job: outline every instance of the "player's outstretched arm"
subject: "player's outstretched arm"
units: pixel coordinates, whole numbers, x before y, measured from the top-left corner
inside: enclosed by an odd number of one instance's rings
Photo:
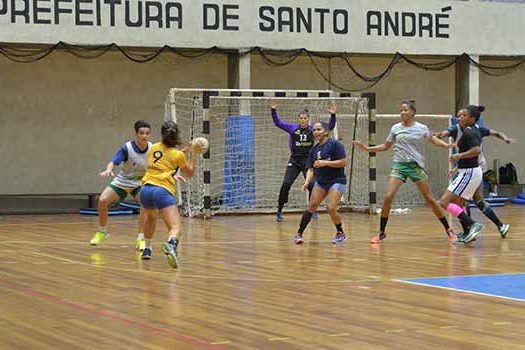
[[[327,129],[330,131],[334,129],[336,124],[336,109],[335,105],[331,105],[328,110],[329,114],[330,114],[330,118],[329,122],[327,126]]]
[[[362,150],[368,152],[382,152],[391,149],[393,142],[386,141],[385,143],[379,145],[373,146],[369,146],[364,144],[360,141],[359,140],[355,140],[351,142],[353,143],[352,144],[356,146]]]
[[[190,154],[191,158],[187,161],[186,161],[185,165],[181,167],[181,172],[182,170],[183,175],[189,178],[193,177],[195,170],[195,166],[197,155],[195,148],[195,147],[190,146],[188,150]]]
[[[99,176],[104,177],[113,177],[114,175],[113,171],[115,166],[115,165],[112,161],[110,162],[109,162],[105,170],[99,173]]]
[[[451,149],[457,146],[453,143],[447,143],[442,140],[436,136],[434,135],[432,135],[428,138],[430,142],[438,147],[450,149]]]
[[[490,130],[490,136],[493,136],[498,138],[508,144],[513,144],[517,143],[517,140],[514,138],[510,138],[505,134],[504,133],[497,130],[491,129]]]

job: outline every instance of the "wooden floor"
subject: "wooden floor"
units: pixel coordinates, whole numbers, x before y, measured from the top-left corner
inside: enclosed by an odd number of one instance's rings
[[[134,250],[136,217],[109,218],[111,238],[98,248],[87,244],[97,226],[95,218],[75,215],[53,216],[3,216],[0,222],[0,349],[296,349],[525,349],[525,302],[402,283],[397,280],[409,278],[525,272],[525,207],[509,206],[496,209],[511,228],[508,238],[503,241],[492,224],[488,224],[482,238],[470,247],[449,245],[439,224],[429,209],[417,209],[410,214],[392,216],[389,225],[389,238],[379,247],[370,246],[368,240],[377,227],[378,216],[349,213],[342,214],[349,238],[344,245],[334,246],[330,242],[334,229],[325,213],[305,233],[306,245],[296,247],[291,241],[300,217],[296,214],[285,215],[285,221],[278,225],[272,216],[217,217],[211,220],[184,219],[184,238],[180,248],[181,268],[177,271],[170,268],[159,246],[166,236],[163,225],[159,222],[153,259],[142,262]]]

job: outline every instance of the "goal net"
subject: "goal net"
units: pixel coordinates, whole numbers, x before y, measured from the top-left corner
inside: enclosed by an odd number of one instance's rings
[[[308,109],[311,123],[319,121],[328,122],[330,118],[328,110],[332,104],[337,108],[337,124],[331,135],[343,142],[350,160],[346,172],[350,184],[348,193],[344,195],[342,206],[354,209],[368,210],[370,206],[369,155],[356,151],[352,152],[351,141],[354,136],[364,142],[369,142],[369,101],[362,97],[341,97],[329,92],[317,92],[226,90],[207,91],[171,89],[166,105],[166,119],[177,120],[183,141],[200,136],[208,138],[210,142],[210,153],[198,158],[195,176],[180,188],[182,213],[192,216],[203,214],[208,207],[212,213],[272,212],[276,210],[279,191],[290,155],[288,134],[274,125],[269,107],[273,99],[277,104],[280,117],[284,122],[297,123],[299,113],[304,109]],[[299,190],[304,180],[301,173],[292,187],[285,210],[304,209],[307,203],[307,195]]]

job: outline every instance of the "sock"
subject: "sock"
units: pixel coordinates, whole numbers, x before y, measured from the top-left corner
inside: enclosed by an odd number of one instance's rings
[[[470,227],[467,226],[467,225],[460,221],[461,227],[462,225],[463,233],[467,233],[469,231]]]
[[[298,234],[302,235],[307,226],[310,221],[313,214],[307,211],[305,211],[302,216],[299,227]]]
[[[469,204],[471,203],[466,203],[465,210],[466,215],[470,216],[469,217],[471,216],[471,212]]]
[[[105,226],[99,226],[99,230],[97,231],[103,232],[107,234],[107,227]]]
[[[381,217],[380,220],[380,232],[384,233],[386,228],[387,223],[389,218],[387,217]]]
[[[445,217],[441,217],[440,219],[439,217],[439,220],[447,231],[450,229],[449,223],[448,222],[446,218]]]
[[[144,239],[145,239],[144,234],[145,233],[139,233],[137,237],[137,239],[141,240]]]
[[[146,248],[152,249],[152,239],[147,239],[146,237],[145,242]]]
[[[280,202],[278,205],[278,213],[282,213],[283,207],[284,207],[284,203],[281,204]]]
[[[177,246],[179,241],[177,237],[173,235],[174,236],[170,236],[168,239],[168,242],[173,242],[174,245]]]
[[[335,224],[335,226],[337,230],[337,232],[343,232],[342,223],[338,223],[340,224]]]
[[[496,214],[490,206],[485,200],[481,200],[481,201],[476,202],[476,206],[484,213],[484,215],[488,217],[498,228],[501,227],[502,223],[499,219]]]

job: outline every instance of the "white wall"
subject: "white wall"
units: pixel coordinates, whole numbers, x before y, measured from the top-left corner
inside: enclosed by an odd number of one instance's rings
[[[454,98],[455,71],[453,67],[441,72],[431,72],[416,68],[406,63],[397,64],[392,73],[378,84],[367,91],[376,92],[377,98],[378,112],[387,114],[398,113],[399,102],[408,99],[416,100],[418,111],[424,114],[454,114]],[[252,88],[313,89],[330,89],[330,85],[322,79],[316,71],[309,58],[303,57],[289,65],[281,67],[272,67],[265,64],[260,57],[252,55]],[[331,64],[332,78],[336,84],[349,89],[356,89],[363,88],[368,85],[353,75],[342,61],[333,59]],[[356,68],[364,74],[375,75],[383,71],[390,62],[391,57],[365,57],[361,56],[351,59]],[[329,69],[327,59],[315,59],[316,63],[327,76]],[[425,63],[438,62],[443,60],[425,60],[417,59]]]
[[[500,160],[501,166],[510,161],[516,166],[518,173],[518,179],[521,183],[525,183],[525,158],[524,154],[525,146],[525,102],[523,88],[525,85],[525,71],[522,65],[520,68],[509,74],[502,77],[493,77],[482,74],[480,81],[480,104],[485,105],[486,109],[483,115],[485,126],[504,132],[507,135],[518,139],[518,143],[514,145],[508,145],[496,138],[486,138],[484,141],[484,148],[488,163],[489,168],[492,168],[493,160],[496,158]],[[516,62],[507,60],[501,61],[494,61],[482,60],[483,64],[495,66],[502,66],[509,65]]]
[[[142,117],[154,123],[153,138],[158,139],[158,129],[164,115],[164,99],[169,87],[225,88],[227,84],[227,64],[225,56],[220,55],[194,60],[163,56],[156,62],[147,64],[131,63],[115,52],[95,60],[77,59],[65,53],[55,53],[45,60],[31,64],[14,64],[0,57],[0,148],[2,156],[2,170],[0,174],[0,193],[67,193],[98,192],[107,182],[95,175],[104,167],[123,141],[133,136],[132,123]],[[525,162],[519,152],[525,139],[525,129],[521,121],[525,108],[520,86],[525,86],[525,73],[522,68],[509,75],[497,78],[481,75],[481,102],[488,108],[484,116],[487,125],[503,131],[521,140],[518,145],[508,146],[497,140],[486,140],[487,159],[499,158],[503,162],[511,161],[516,164],[521,181],[525,181]],[[377,93],[378,112],[385,114],[397,113],[399,103],[405,99],[415,99],[420,114],[454,114],[454,68],[439,72],[424,71],[404,63],[396,66],[391,74],[370,90]],[[328,89],[328,85],[316,72],[309,59],[304,57],[286,67],[272,67],[265,64],[260,57],[253,55],[251,65],[252,89]],[[382,71],[390,61],[389,57],[360,57],[351,59],[359,70],[367,74],[376,74]],[[334,60],[332,64],[332,78],[339,84],[352,88],[363,87],[363,83],[353,76],[343,64]],[[327,61],[318,64],[327,69]],[[498,64],[510,64],[507,60]],[[483,61],[488,64],[499,63]]]
[[[119,53],[111,53],[101,58],[92,60],[78,59],[66,53],[56,53],[41,62],[29,64],[19,64],[0,59],[0,148],[2,156],[2,169],[0,173],[0,193],[70,193],[97,192],[106,185],[106,180],[97,178],[96,174],[103,169],[121,144],[134,135],[133,124],[137,119],[145,119],[153,123],[152,135],[154,140],[159,138],[159,129],[164,117],[164,100],[169,88],[177,86],[190,87],[222,87],[227,83],[226,60],[222,55],[195,60],[164,56],[154,63],[140,64],[128,61]]]

